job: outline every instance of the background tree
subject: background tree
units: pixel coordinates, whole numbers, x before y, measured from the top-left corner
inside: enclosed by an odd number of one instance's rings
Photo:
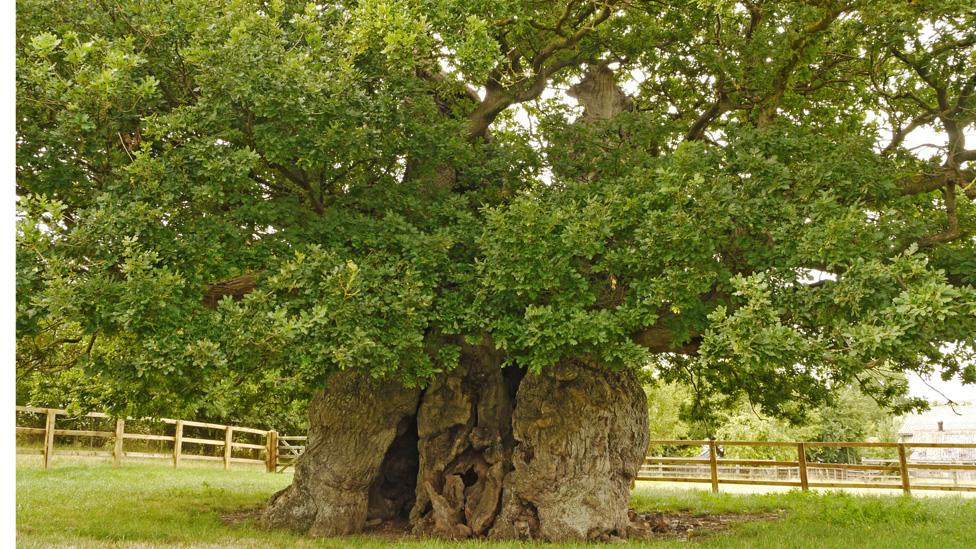
[[[681,382],[659,382],[644,386],[649,405],[649,431],[651,440],[699,439],[781,441],[862,441],[869,440],[895,442],[902,419],[852,385],[837,390],[833,399],[808,413],[802,422],[797,424],[767,415],[746,400],[735,403],[731,409],[723,409],[716,405],[708,416],[703,418],[694,416],[695,396],[692,388]],[[862,456],[875,457],[893,457],[888,449],[836,448],[811,448],[808,451],[809,460],[834,463],[859,463]],[[723,449],[726,457],[749,459],[767,459],[790,460],[795,458],[795,448],[729,446]],[[654,455],[697,455],[702,449],[698,447],[676,446],[652,446],[648,451]]]
[[[974,121],[974,12],[962,1],[689,2],[393,0],[387,2],[177,1],[167,3],[22,0],[18,10],[18,374],[31,384],[52,371],[86,388],[69,395],[125,413],[226,415],[264,403],[310,398],[310,448],[296,470],[295,484],[272,501],[264,520],[324,535],[359,531],[367,519],[406,515],[416,531],[435,535],[604,539],[628,535],[627,493],[647,445],[647,407],[635,370],[651,361],[663,379],[689,382],[699,402],[748,399],[771,415],[798,420],[852,382],[884,404],[903,405],[904,385],[883,372],[935,372],[976,382],[976,248],[973,244],[974,152],[965,142]],[[910,153],[909,135],[928,126],[945,136],[927,160]]]

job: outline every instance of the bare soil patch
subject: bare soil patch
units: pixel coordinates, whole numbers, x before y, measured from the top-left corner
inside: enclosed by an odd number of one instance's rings
[[[639,513],[632,510],[629,513],[632,525],[627,536],[632,539],[646,539],[657,538],[680,539],[686,540],[693,537],[725,530],[738,523],[761,521],[772,521],[780,519],[782,514],[778,512],[754,513],[723,513],[705,514],[689,512],[653,512]]]
[[[241,509],[220,514],[220,518],[223,523],[228,526],[233,527],[243,526],[250,522],[255,522],[259,519],[264,507],[263,505],[259,507]]]
[[[631,524],[627,534],[629,539],[667,539],[684,540],[725,530],[738,523],[762,521],[774,521],[782,518],[782,512],[748,513],[711,513],[707,514],[690,512],[636,512],[632,510],[629,513]],[[409,522],[405,519],[393,519],[382,521],[369,521],[362,535],[389,541],[420,540],[424,537],[413,534]],[[263,507],[258,507],[229,512],[221,514],[222,523],[232,527],[237,527],[256,522],[261,514]],[[621,538],[611,537],[603,541],[625,541]]]

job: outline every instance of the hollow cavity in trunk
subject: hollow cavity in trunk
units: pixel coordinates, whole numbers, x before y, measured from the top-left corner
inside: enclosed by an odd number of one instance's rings
[[[435,379],[424,392],[391,384],[334,379],[312,405],[309,448],[299,462],[294,484],[274,497],[264,515],[264,523],[328,535],[361,532],[367,521],[408,518],[412,531],[419,535],[449,538],[487,537],[501,539],[593,540],[626,537],[629,524],[627,509],[630,486],[642,461],[647,443],[647,409],[643,390],[632,371],[611,371],[575,361],[565,361],[536,375],[515,367],[502,368],[498,353],[480,348],[465,348],[459,367]]]

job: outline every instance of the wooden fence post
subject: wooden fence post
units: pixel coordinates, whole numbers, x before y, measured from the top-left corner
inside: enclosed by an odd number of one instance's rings
[[[230,468],[232,453],[233,429],[231,426],[227,426],[225,431],[224,452],[223,461],[224,469],[227,470]]]
[[[711,478],[711,485],[713,493],[718,493],[719,489],[717,463],[717,446],[716,441],[713,439],[709,441],[710,466]]]
[[[805,444],[801,442],[797,444],[799,473],[801,488],[804,492],[809,490],[807,466],[805,453],[806,449]]]
[[[266,458],[267,472],[272,473],[276,471],[277,464],[278,450],[277,432],[273,430],[267,432],[266,439],[267,448],[266,451]]]
[[[56,412],[53,410],[47,410],[45,426],[44,453],[44,466],[46,470],[49,466],[54,452],[54,435],[56,419]]]
[[[115,437],[113,455],[113,465],[118,467],[121,463],[123,458],[124,427],[125,420],[121,418],[117,418],[116,422]]]
[[[906,448],[904,443],[898,443],[898,449],[900,470],[901,482],[904,495],[911,495],[911,489],[909,471],[907,461],[907,457]]]
[[[173,457],[174,467],[179,467],[182,449],[183,425],[183,420],[177,420],[175,426]]]

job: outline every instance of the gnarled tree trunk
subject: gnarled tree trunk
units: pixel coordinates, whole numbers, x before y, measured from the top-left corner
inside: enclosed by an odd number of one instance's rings
[[[313,403],[308,448],[297,465],[294,484],[272,498],[264,517],[265,524],[303,530],[319,536],[360,532],[368,520],[408,516],[414,533],[449,538],[488,537],[499,539],[595,540],[626,536],[629,524],[627,510],[630,486],[641,464],[647,445],[647,408],[643,391],[633,371],[611,371],[570,360],[535,375],[515,367],[502,368],[499,353],[480,347],[464,347],[460,367],[435,379],[425,391],[409,390],[390,383],[359,382],[349,373],[341,373]]]
[[[392,512],[399,507],[413,502],[400,502],[400,494],[389,494],[383,489],[390,479],[396,480],[403,461],[395,452],[388,457],[389,451],[402,448],[404,439],[409,440],[409,428],[416,413],[420,389],[406,389],[396,382],[378,382],[355,372],[339,372],[330,378],[327,388],[313,398],[310,404],[310,428],[305,452],[297,462],[293,484],[273,496],[262,518],[262,522],[270,526],[285,527],[321,536],[350,534],[362,531],[371,510],[383,509]]]
[[[457,538],[486,535],[493,524],[500,504],[503,482],[509,470],[514,443],[511,424],[516,391],[523,372],[515,368],[501,369],[501,358],[494,353],[483,349],[465,347],[462,353],[461,367],[435,380],[423,395],[418,417],[419,441],[419,465],[416,503],[410,515],[414,530],[418,534]]]
[[[578,539],[601,540],[626,537],[629,524],[627,509],[631,485],[646,454],[648,439],[646,396],[633,371],[609,371],[569,361],[534,376],[527,376],[520,385],[513,423],[513,433],[516,441],[512,472],[506,477],[502,509],[490,536],[494,538],[537,538],[554,541]]]

